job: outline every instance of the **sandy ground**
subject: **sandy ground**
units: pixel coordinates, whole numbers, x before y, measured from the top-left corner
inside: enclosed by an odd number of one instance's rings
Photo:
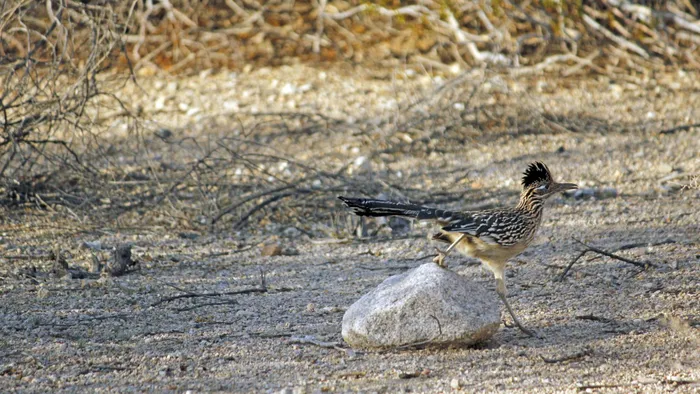
[[[514,328],[503,327],[490,341],[477,348],[350,350],[341,342],[340,327],[344,309],[387,277],[430,261],[434,246],[425,238],[433,229],[417,224],[403,234],[385,229],[362,239],[311,238],[297,231],[274,233],[286,252],[279,256],[260,256],[265,231],[220,231],[193,236],[171,228],[143,226],[79,231],[68,225],[70,219],[39,211],[5,211],[0,246],[0,385],[8,392],[83,391],[362,392],[700,392],[700,189],[700,132],[697,128],[659,134],[672,126],[696,123],[700,117],[700,87],[697,76],[677,72],[638,84],[601,77],[555,80],[540,75],[517,80],[481,73],[459,83],[480,87],[473,100],[455,94],[443,96],[438,119],[377,133],[373,142],[347,131],[368,118],[397,112],[408,99],[438,97],[445,81],[410,73],[402,78],[344,69],[321,70],[299,66],[255,71],[246,75],[215,74],[180,80],[143,80],[143,85],[165,95],[133,100],[157,121],[195,135],[211,125],[216,104],[233,111],[313,111],[344,120],[344,126],[296,139],[280,149],[300,161],[337,160],[359,164],[347,171],[373,170],[375,178],[401,183],[426,202],[425,189],[462,191],[459,202],[434,193],[438,205],[452,208],[516,204],[519,178],[528,161],[546,161],[556,178],[596,190],[613,187],[617,195],[580,198],[558,196],[551,199],[535,243],[508,266],[510,300],[523,322],[544,338],[528,338]],[[123,277],[79,280],[27,274],[33,267],[44,273],[52,264],[46,256],[56,242],[69,252],[69,263],[88,266],[92,254],[80,245],[87,240],[108,246],[131,241],[141,270]],[[555,280],[582,249],[572,237],[636,261],[654,264],[647,269],[591,253],[580,259],[562,281]],[[494,280],[472,259],[451,255],[450,268],[492,289]],[[366,166],[356,158],[375,145],[392,148],[407,139],[418,143],[404,145],[392,156],[374,155]],[[329,197],[327,204],[346,218],[339,203]],[[395,198],[399,192],[388,187],[387,194]],[[172,113],[157,114],[170,107],[179,108]],[[50,217],[55,224],[38,226]],[[360,196],[364,190],[346,190]]]

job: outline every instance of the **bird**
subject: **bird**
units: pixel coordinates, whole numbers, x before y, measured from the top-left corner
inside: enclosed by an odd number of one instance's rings
[[[433,208],[414,204],[375,199],[337,197],[358,216],[378,217],[389,216],[401,216],[419,220],[436,222],[440,227],[440,231],[433,235],[431,239],[450,244],[444,251],[436,248],[438,253],[433,262],[446,269],[445,259],[453,249],[457,249],[460,253],[480,260],[484,266],[492,272],[496,281],[496,291],[516,325],[521,331],[530,336],[537,336],[533,331],[524,327],[516,316],[507,299],[507,290],[505,280],[505,268],[508,260],[525,250],[533,241],[542,221],[544,203],[550,197],[558,193],[579,188],[576,184],[555,182],[548,167],[544,163],[538,161],[528,164],[522,178],[522,188],[518,204],[515,207],[475,211],[455,211]]]

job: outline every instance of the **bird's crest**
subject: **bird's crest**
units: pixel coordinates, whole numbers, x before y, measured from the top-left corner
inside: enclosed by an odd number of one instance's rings
[[[529,187],[533,185],[543,183],[549,182],[553,179],[550,172],[546,165],[540,162],[535,162],[530,164],[526,170],[522,179],[522,183],[524,187]]]

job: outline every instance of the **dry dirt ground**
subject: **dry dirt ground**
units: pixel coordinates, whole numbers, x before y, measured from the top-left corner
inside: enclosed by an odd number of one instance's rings
[[[329,223],[300,224],[303,230],[253,222],[236,231],[131,224],[84,231],[59,210],[3,210],[0,246],[0,386],[4,392],[108,391],[333,392],[700,392],[700,189],[700,128],[662,131],[700,121],[700,77],[681,72],[635,78],[531,76],[516,78],[476,70],[453,81],[415,72],[296,66],[239,73],[207,73],[191,78],[146,77],[128,100],[153,122],[194,138],[211,139],[218,127],[234,119],[221,114],[290,111],[319,113],[342,122],[343,127],[327,128],[277,144],[278,154],[318,166],[350,163],[346,176],[364,176],[385,185],[384,194],[454,208],[516,204],[519,178],[528,162],[540,159],[548,164],[556,178],[596,190],[615,188],[615,195],[552,197],[534,245],[508,264],[510,300],[524,324],[543,336],[537,340],[505,326],[487,343],[475,348],[347,350],[339,332],[344,309],[388,277],[429,261],[433,254],[429,226],[414,225],[404,232],[366,222],[371,234],[360,239],[332,229],[341,225]],[[68,253],[69,264],[89,266],[93,254],[81,244],[98,241],[106,247],[130,241],[140,270],[117,278],[69,279],[39,273],[50,271],[49,251],[57,244]],[[577,261],[562,281],[555,280],[583,249],[572,237],[636,261],[652,264],[647,270],[590,252]],[[494,280],[474,260],[450,255],[450,268],[491,288]],[[284,246],[282,256],[261,256],[260,244],[271,234]],[[339,222],[351,220],[330,192],[321,210],[332,209]],[[361,195],[368,190],[347,189],[345,194]],[[445,189],[460,197],[446,198]]]

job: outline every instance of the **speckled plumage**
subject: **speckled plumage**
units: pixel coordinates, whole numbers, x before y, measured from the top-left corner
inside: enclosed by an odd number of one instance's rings
[[[352,208],[354,213],[360,216],[402,216],[414,218],[420,220],[432,220],[441,225],[443,232],[465,234],[470,237],[477,238],[487,244],[506,247],[524,243],[528,244],[532,241],[541,221],[544,196],[535,192],[537,187],[552,182],[551,174],[544,164],[537,162],[529,166],[523,178],[523,190],[519,204],[515,208],[511,208],[476,211],[452,211],[382,200],[340,197],[348,207]]]
[[[441,231],[433,236],[434,240],[451,243],[450,247],[444,252],[440,252],[434,261],[444,267],[444,258],[454,248],[466,255],[480,259],[494,274],[497,282],[497,290],[516,324],[526,333],[533,334],[521,326],[505,297],[506,292],[504,271],[507,260],[523,251],[533,240],[541,222],[544,201],[550,196],[558,192],[576,188],[575,184],[555,183],[546,165],[540,162],[534,162],[528,166],[522,179],[523,187],[519,202],[516,207],[510,208],[476,211],[452,211],[426,207],[414,204],[401,203],[383,200],[338,197],[359,216],[401,216],[437,222],[441,227]]]

